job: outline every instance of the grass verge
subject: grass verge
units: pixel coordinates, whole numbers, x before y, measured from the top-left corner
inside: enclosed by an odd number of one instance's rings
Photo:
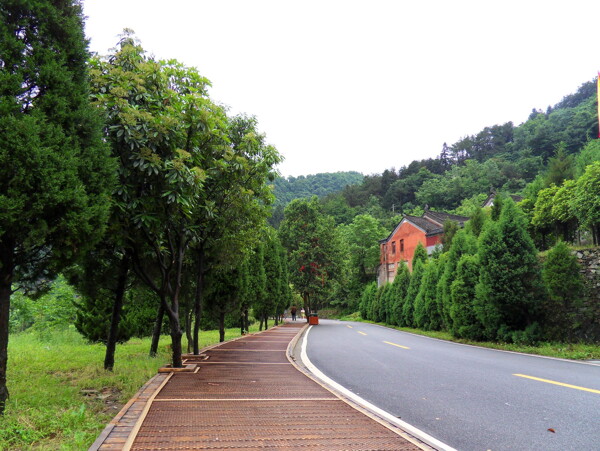
[[[100,344],[90,344],[72,328],[67,330],[45,333],[43,338],[33,333],[21,333],[10,337],[7,381],[10,394],[4,417],[0,417],[0,450],[80,450],[88,448],[108,423],[147,380],[156,374],[158,368],[170,362],[169,346],[171,337],[161,336],[158,355],[152,359],[148,355],[150,339],[133,339],[117,347],[114,372],[103,370],[105,347]],[[204,347],[219,342],[218,331],[203,331],[200,335],[200,346]],[[226,340],[240,336],[239,329],[227,329]],[[184,351],[187,345],[184,337]],[[254,326],[251,331],[259,330]]]
[[[387,327],[411,333],[454,342],[495,349],[559,358],[578,360],[600,360],[600,346],[595,344],[577,343],[553,343],[543,342],[536,345],[525,345],[491,342],[481,342],[461,339],[453,337],[450,333],[441,331],[426,331],[411,328],[392,326],[386,324],[363,320],[358,313],[354,313],[337,319],[347,321],[355,321],[381,325]]]

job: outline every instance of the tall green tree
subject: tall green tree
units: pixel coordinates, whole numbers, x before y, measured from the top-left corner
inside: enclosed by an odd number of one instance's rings
[[[427,330],[440,330],[443,324],[442,317],[441,304],[438,300],[437,295],[437,283],[439,278],[440,266],[443,270],[443,265],[440,265],[437,259],[432,258],[426,263],[418,293],[415,299],[413,316],[414,320],[414,326]]]
[[[450,291],[452,282],[455,281],[458,262],[463,255],[468,254],[475,254],[477,244],[475,236],[465,229],[461,229],[456,233],[451,246],[448,252],[448,256],[444,263],[444,267],[441,269],[440,276],[437,286],[437,297],[441,304],[442,317],[445,329],[449,329],[452,321],[450,313],[451,306]]]
[[[535,203],[531,225],[540,233],[542,240],[542,247],[546,249],[547,236],[552,232],[557,230],[557,222],[554,215],[552,214],[552,210],[554,203],[554,198],[559,189],[556,185],[551,185],[550,187],[543,189],[539,192]]]
[[[414,312],[415,300],[419,292],[423,277],[426,261],[427,260],[413,259],[414,263],[410,281],[402,308],[402,314],[399,326],[410,327],[414,327]]]
[[[371,313],[371,307],[375,299],[378,290],[377,283],[373,281],[365,287],[361,299],[359,306],[359,311],[362,318],[368,320],[372,320]]]
[[[580,222],[591,230],[594,242],[597,246],[600,242],[600,161],[588,165],[583,175],[576,181],[575,197],[573,200],[573,205]]]
[[[450,330],[453,335],[457,337],[478,340],[483,337],[483,327],[481,323],[477,318],[474,306],[475,292],[475,288],[479,280],[479,263],[477,255],[463,254],[458,261],[454,279],[451,283],[450,290],[450,315],[451,319]]]
[[[392,311],[390,317],[392,325],[400,325],[403,305],[405,301],[407,292],[410,282],[411,276],[407,264],[403,261],[398,264],[395,277],[392,283],[391,296],[391,309]]]
[[[210,133],[203,135],[201,154],[203,155],[202,167],[206,176],[205,187],[200,194],[200,204],[206,206],[195,213],[194,221],[195,239],[193,245],[193,257],[196,275],[194,309],[195,318],[193,336],[194,353],[199,354],[199,343],[198,339],[204,277],[211,269],[206,257],[214,252],[218,253],[223,241],[233,242],[239,251],[248,252],[253,248],[262,235],[256,232],[262,229],[270,212],[269,208],[274,199],[268,182],[274,178],[273,167],[282,159],[274,147],[266,143],[266,136],[258,131],[258,123],[255,117],[241,114],[227,119],[226,130],[228,141],[226,146],[219,146],[221,139],[218,134]]]
[[[312,300],[317,296],[322,295],[331,287],[331,283],[337,276],[341,263],[341,252],[339,240],[332,218],[322,214],[318,200],[316,196],[308,200],[294,200],[285,208],[285,216],[280,227],[280,236],[282,243],[288,252],[290,279],[296,289],[302,296],[305,310],[308,316],[313,308]]]
[[[239,303],[242,286],[241,279],[242,275],[240,266],[228,267],[222,266],[211,271],[208,278],[206,302],[208,312],[217,319],[219,331],[219,342],[225,341],[225,321],[226,315],[239,309]]]
[[[355,216],[351,224],[338,226],[338,229],[344,246],[348,269],[347,274],[348,278],[346,283],[349,287],[349,294],[350,299],[347,299],[346,305],[357,305],[364,287],[374,278],[379,262],[379,240],[386,236],[387,231],[373,216],[365,214]]]
[[[574,161],[574,176],[577,178],[581,176],[585,171],[588,165],[600,160],[600,140],[596,139],[590,139],[577,155],[576,155]]]
[[[3,412],[8,394],[6,379],[9,305],[14,287],[25,284],[36,285],[42,280],[51,280],[53,274],[100,238],[105,228],[109,205],[109,195],[114,179],[114,164],[102,142],[101,123],[90,105],[86,62],[89,56],[84,35],[82,11],[79,2],[66,0],[58,1],[3,2],[0,8],[0,412]]]
[[[265,248],[264,243],[258,243],[254,251],[249,260],[248,289],[249,303],[255,312],[255,316],[260,320],[260,329],[261,331],[265,317],[264,313],[267,309],[266,305],[268,301],[267,298],[267,278],[265,269],[264,258]]]
[[[576,180],[566,180],[556,192],[553,198],[551,212],[553,218],[557,227],[562,233],[562,237],[563,241],[570,242],[574,241],[579,224],[572,200],[575,198]]]
[[[478,250],[480,266],[480,279],[476,289],[475,307],[478,318],[482,323],[485,329],[486,338],[510,340],[512,332],[523,331],[534,324],[539,318],[541,301],[543,294],[541,290],[541,277],[537,253],[532,240],[526,230],[526,218],[511,199],[507,198],[504,202],[501,214],[498,222],[488,222],[479,239]]]
[[[226,141],[226,114],[208,99],[207,92],[209,82],[193,69],[187,68],[176,61],[160,61],[148,56],[132,34],[126,31],[113,55],[106,59],[96,58],[91,63],[92,86],[95,102],[105,115],[107,140],[120,163],[118,188],[115,193],[115,220],[119,220],[118,238],[124,245],[123,255],[130,253],[134,271],[160,298],[161,308],[169,318],[174,367],[181,366],[181,349],[180,298],[184,265],[191,244],[196,238],[195,217],[198,212],[210,207],[200,195],[205,187],[207,169],[204,163],[214,148],[213,137],[221,144]],[[202,146],[208,140],[211,144],[209,149]],[[223,161],[226,152],[221,151]]]
[[[580,306],[583,293],[583,280],[577,258],[565,243],[560,241],[549,251],[542,269],[542,275],[548,294],[543,310],[545,334],[548,339],[559,340],[570,339],[574,328],[573,314],[576,307]]]
[[[573,159],[572,155],[567,154],[565,142],[562,142],[557,145],[554,156],[549,159],[547,171],[545,179],[546,186],[554,185],[559,186],[566,180],[573,179],[574,175]]]
[[[261,316],[266,322],[269,316],[275,316],[277,325],[277,320],[278,306],[280,301],[283,296],[283,288],[284,278],[282,272],[281,255],[279,251],[280,244],[275,230],[271,229],[265,231],[264,238],[265,245],[264,260],[263,258],[266,279],[265,294],[265,301],[262,307]]]

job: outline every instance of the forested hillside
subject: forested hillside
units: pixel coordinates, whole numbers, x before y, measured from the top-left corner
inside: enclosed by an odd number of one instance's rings
[[[548,106],[545,112],[539,109],[533,109],[527,121],[517,126],[511,122],[486,127],[477,134],[466,136],[451,145],[443,144],[438,157],[414,161],[395,170],[393,160],[389,161],[390,168],[382,173],[365,176],[362,182],[347,186],[342,191],[325,196],[322,200],[324,211],[334,217],[337,223],[350,223],[357,214],[368,213],[381,220],[388,227],[394,222],[391,218],[402,213],[419,214],[426,205],[432,208],[468,215],[480,204],[490,192],[497,191],[509,194],[526,194],[526,186],[538,178],[538,190],[553,183],[559,184],[566,178],[572,178],[573,165],[577,164],[577,157],[584,148],[595,145],[594,140],[598,135],[598,126],[595,79],[581,85],[575,93],[566,96],[554,106]],[[588,149],[588,153],[594,154],[593,149]],[[282,196],[278,201],[286,203]],[[596,158],[588,155],[587,160]]]
[[[294,199],[310,197],[316,195],[320,197],[340,191],[348,185],[353,185],[361,183],[364,177],[361,173],[354,171],[349,172],[319,173],[318,174],[294,177],[293,176],[276,178],[274,182],[274,192],[276,199],[275,206],[286,205]]]
[[[274,187],[275,201],[272,215],[270,219],[270,224],[276,228],[283,218],[283,210],[286,205],[295,199],[309,198],[316,195],[321,198],[325,196],[340,192],[348,186],[359,184],[363,181],[364,175],[355,171],[348,172],[322,173],[311,175],[303,175],[296,177],[291,176],[287,177],[277,177],[274,181]]]
[[[584,296],[579,288],[566,297],[556,288],[578,278],[576,266],[561,240],[567,243],[592,246],[600,243],[600,147],[595,80],[583,84],[576,92],[545,111],[533,110],[527,121],[518,126],[508,123],[490,126],[451,145],[444,144],[438,157],[415,161],[406,166],[366,176],[362,182],[318,199],[295,200],[285,209],[281,226],[286,232],[285,246],[295,246],[302,251],[296,264],[297,288],[304,284],[305,304],[313,307],[334,306],[354,313],[358,308],[362,318],[396,325],[448,331],[456,336],[490,340],[532,342],[542,339],[592,339],[600,334],[596,329],[581,326],[597,322],[590,310],[578,310]],[[473,217],[466,230],[461,230],[455,243],[450,235],[442,247],[429,257],[423,249],[421,266],[413,260],[413,272],[399,270],[394,283],[378,287],[375,281],[379,260],[379,243],[399,222],[402,214],[420,215],[425,207]],[[336,228],[337,234],[332,237],[307,232],[307,225],[298,228],[294,237],[289,232],[290,214],[301,209],[311,211],[312,217],[323,218],[322,230]],[[556,270],[552,262],[543,267],[538,264],[538,251],[552,248],[551,257],[569,266],[568,270]],[[307,249],[321,246],[324,241],[338,243],[323,255],[307,260]],[[498,194],[492,212],[480,208],[491,191]],[[519,195],[520,203],[514,204],[508,194]],[[517,314],[504,309],[513,304]]]

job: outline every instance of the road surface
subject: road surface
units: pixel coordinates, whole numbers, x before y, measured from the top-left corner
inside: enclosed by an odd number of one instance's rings
[[[306,352],[311,362],[327,376],[369,402],[458,450],[600,450],[600,364],[560,360],[487,349],[442,341],[363,323],[320,320],[320,324],[311,328],[307,336]]]

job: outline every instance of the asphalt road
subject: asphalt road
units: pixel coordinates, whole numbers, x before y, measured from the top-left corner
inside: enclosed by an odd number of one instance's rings
[[[307,338],[307,354],[312,363],[328,377],[371,403],[458,450],[600,450],[600,365],[539,357],[462,345],[428,338],[369,324],[320,320],[320,324],[311,328]]]

